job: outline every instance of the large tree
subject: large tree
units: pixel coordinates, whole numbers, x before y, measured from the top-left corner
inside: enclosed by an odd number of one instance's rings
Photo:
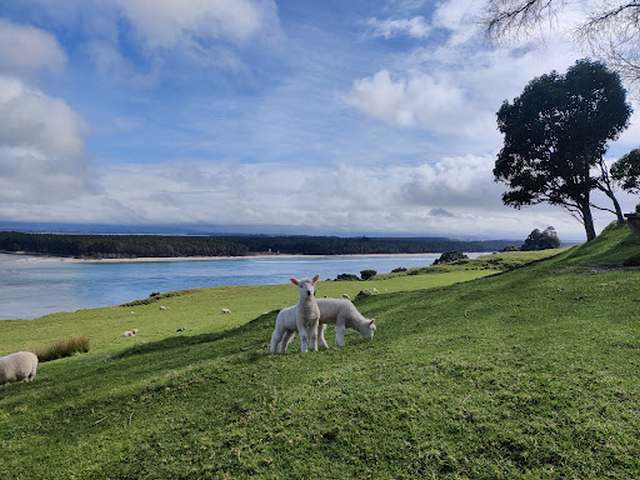
[[[513,35],[518,36],[530,35],[540,26],[559,26],[555,20],[559,18],[562,11],[566,9],[577,8],[587,14],[574,30],[576,37],[590,48],[592,54],[600,58],[623,75],[629,81],[637,83],[640,79],[640,17],[640,1],[622,0],[487,0],[485,23],[489,36],[500,39]]]
[[[522,94],[511,102],[505,101],[497,114],[499,129],[504,136],[504,144],[495,163],[494,174],[496,180],[506,183],[509,189],[503,194],[503,202],[516,208],[543,203],[561,206],[582,223],[588,240],[595,238],[591,194],[594,189],[605,189],[600,168],[606,169],[603,159],[609,141],[617,139],[622,131],[627,128],[632,109],[626,101],[626,93],[617,74],[608,70],[602,63],[580,60],[563,75],[555,72],[533,79],[525,88]]]

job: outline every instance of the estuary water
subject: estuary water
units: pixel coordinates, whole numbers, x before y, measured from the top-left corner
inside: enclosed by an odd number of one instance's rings
[[[307,278],[319,273],[322,279],[334,278],[341,273],[357,273],[365,269],[373,269],[381,273],[388,272],[397,267],[415,267],[431,265],[440,254],[398,255],[300,256],[276,256],[191,260],[128,262],[112,263],[0,254],[0,320],[13,319],[32,319],[49,313],[118,304],[141,298],[146,298],[151,292],[163,292],[203,287],[249,284],[271,284],[286,283],[291,276]]]

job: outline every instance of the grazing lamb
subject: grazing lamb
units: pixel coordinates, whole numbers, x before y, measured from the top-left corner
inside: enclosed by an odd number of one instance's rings
[[[36,375],[38,363],[38,358],[34,353],[21,351],[0,358],[0,385],[7,383],[24,380],[29,382],[34,380]]]
[[[137,335],[138,331],[138,329],[132,329],[134,330],[130,330],[123,332],[122,336],[125,337],[132,337]]]
[[[158,308],[163,311],[167,311],[168,309],[168,307],[163,305],[162,305]]]
[[[221,311],[222,314],[231,314],[231,310],[228,308],[222,308]]]
[[[317,303],[320,310],[320,325],[318,337],[320,345],[324,348],[329,348],[324,335],[327,324],[332,324],[336,326],[336,344],[340,347],[344,347],[344,337],[346,328],[351,328],[358,331],[364,338],[372,339],[376,330],[375,319],[366,319],[349,300],[343,299],[319,299]],[[288,327],[278,346],[278,351],[285,354],[287,348],[295,334],[295,328]]]
[[[306,280],[300,281],[295,278],[291,278],[291,282],[295,285],[299,287],[299,300],[296,305],[282,309],[278,314],[275,327],[272,334],[270,348],[271,353],[276,353],[278,347],[284,339],[289,331],[293,331],[298,330],[301,340],[301,352],[307,352],[308,350],[317,351],[318,341],[318,330],[320,315],[317,301],[315,297],[315,286],[319,280],[319,275],[315,275],[312,280]]]

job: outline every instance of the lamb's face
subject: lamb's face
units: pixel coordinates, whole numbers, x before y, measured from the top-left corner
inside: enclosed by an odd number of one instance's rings
[[[363,337],[371,340],[374,336],[376,329],[375,319],[370,319],[364,331],[362,334]]]
[[[301,281],[299,286],[300,290],[300,295],[302,298],[306,298],[313,297],[315,294],[315,286],[310,282],[312,281],[306,280],[302,282]]]
[[[301,299],[309,299],[315,297],[315,287],[319,280],[319,275],[315,275],[312,280],[304,280],[300,281],[295,278],[291,278],[291,282],[298,287],[299,291],[299,295]]]

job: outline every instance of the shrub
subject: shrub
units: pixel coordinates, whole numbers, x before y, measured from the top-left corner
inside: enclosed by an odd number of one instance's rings
[[[403,267],[397,267],[399,268],[395,268],[390,272],[393,273],[400,273],[407,272],[407,268]]]
[[[625,267],[640,267],[640,255],[636,255],[626,259],[623,263],[624,268]]]
[[[369,269],[365,269],[367,270],[362,270],[360,273],[361,279],[366,281],[374,277],[377,273],[377,271]]]
[[[89,338],[85,336],[76,336],[60,340],[36,350],[36,354],[40,362],[45,362],[74,355],[76,353],[85,353],[89,351]]]
[[[336,280],[341,281],[358,281],[359,277],[358,276],[354,274],[342,273],[337,276]]]
[[[635,208],[635,212],[636,214],[640,214],[640,203],[638,204],[637,204]]]
[[[439,258],[434,261],[433,265],[438,265],[451,263],[458,262],[469,258],[463,252],[457,251],[449,251],[441,254]]]

